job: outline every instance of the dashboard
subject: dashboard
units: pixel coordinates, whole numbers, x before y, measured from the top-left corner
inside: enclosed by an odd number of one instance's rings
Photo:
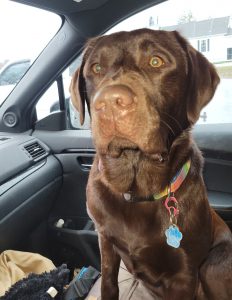
[[[39,224],[47,218],[56,197],[62,185],[62,168],[60,163],[52,153],[49,147],[38,139],[29,135],[14,135],[9,134],[5,135],[0,135],[0,252],[8,248],[12,248],[24,237],[28,234]]]

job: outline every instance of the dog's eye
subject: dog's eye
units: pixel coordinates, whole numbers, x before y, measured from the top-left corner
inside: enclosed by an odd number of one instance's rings
[[[153,56],[150,60],[149,64],[151,64],[149,65],[155,68],[159,67],[164,64],[164,62],[161,58],[157,56]]]
[[[92,65],[92,70],[95,74],[99,74],[101,71],[101,67],[99,63],[96,63]]]

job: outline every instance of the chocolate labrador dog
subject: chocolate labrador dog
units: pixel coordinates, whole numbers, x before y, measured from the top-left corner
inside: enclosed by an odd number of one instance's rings
[[[80,114],[81,124],[84,120],[85,101],[91,115],[91,124],[93,137],[96,148],[96,154],[87,185],[87,203],[88,211],[98,230],[101,254],[102,280],[101,296],[103,300],[116,300],[119,296],[117,281],[120,259],[135,277],[141,280],[154,299],[179,300],[195,299],[226,300],[232,299],[232,236],[230,230],[217,214],[209,206],[206,189],[202,177],[202,156],[191,136],[191,127],[198,119],[201,110],[211,99],[219,82],[219,78],[213,66],[203,55],[198,52],[177,32],[157,31],[142,29],[129,32],[121,32],[90,39],[85,49],[82,64],[73,77],[70,89],[73,103]]]

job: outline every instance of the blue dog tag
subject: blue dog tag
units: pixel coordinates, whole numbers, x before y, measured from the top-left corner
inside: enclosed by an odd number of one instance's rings
[[[172,224],[171,224],[167,230],[166,229],[165,233],[167,240],[167,244],[175,248],[179,248],[180,244],[180,240],[181,241],[183,236],[179,229],[176,225]]]

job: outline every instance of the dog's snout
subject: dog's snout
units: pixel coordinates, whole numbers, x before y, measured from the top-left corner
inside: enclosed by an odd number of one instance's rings
[[[106,87],[97,93],[94,98],[94,109],[97,111],[102,111],[106,109],[109,106],[113,107],[114,110],[121,110],[121,109],[125,110],[131,106],[135,101],[135,95],[131,90],[129,87],[122,85],[113,85],[115,86],[110,86]]]

